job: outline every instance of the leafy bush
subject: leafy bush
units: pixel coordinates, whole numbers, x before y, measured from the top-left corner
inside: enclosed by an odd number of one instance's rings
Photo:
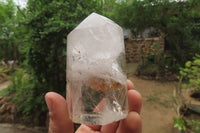
[[[29,74],[25,71],[21,69],[21,70],[16,71],[10,79],[11,79],[12,83],[6,90],[5,96],[6,95],[11,95],[13,96],[12,99],[13,104],[15,105],[17,110],[16,114],[17,114],[15,119],[21,121],[19,122],[23,121],[23,123],[26,123],[38,125],[43,125],[45,124],[44,121],[46,118],[46,113],[47,109],[45,105],[45,101],[44,98],[45,92],[43,91],[39,92],[38,89],[39,89],[37,85],[38,85],[39,82],[33,78],[33,76]]]
[[[146,64],[142,65],[144,64],[142,64],[137,67],[137,71],[138,75],[150,76],[151,77],[156,77],[156,76],[159,72],[160,71],[158,65],[152,63],[148,63]]]
[[[141,62],[143,63],[138,66],[137,71],[142,75],[150,76],[154,77],[158,75],[163,76],[168,73],[178,73],[176,72],[180,70],[179,69],[180,65],[175,63],[174,62],[173,58],[167,58],[165,53],[159,49],[159,44],[154,43],[153,45],[154,49],[152,52],[146,55],[146,59],[145,59]]]
[[[185,68],[181,68],[180,73],[181,76],[186,80],[188,80],[188,83],[181,85],[184,87],[182,88],[191,87],[195,89],[200,90],[200,55],[196,55],[196,58],[195,56],[193,61],[187,61],[185,64]]]
[[[185,67],[180,69],[179,83],[180,85],[178,85],[178,91],[177,91],[180,95],[181,89],[181,83],[182,85],[182,88],[191,88],[196,89],[199,93],[200,89],[200,55],[196,55],[193,59],[192,61],[188,61],[185,63]],[[179,128],[177,129],[183,129],[184,131],[187,124],[187,127],[196,133],[200,132],[200,122],[193,120],[189,121],[185,121],[181,118],[174,118],[175,124],[174,126]],[[186,83],[183,84],[182,83],[182,80],[185,80]],[[181,100],[182,102],[184,101],[182,100]]]
[[[100,6],[98,2],[100,0],[89,1],[91,0],[80,1],[68,0],[70,1],[60,0],[62,1],[52,0],[43,1],[45,0],[28,0],[27,16],[27,20],[26,20],[28,28],[30,28],[30,31],[27,38],[28,38],[27,46],[28,54],[27,58],[29,66],[30,66],[34,73],[34,75],[43,89],[46,89],[46,91],[56,91],[62,93],[65,91],[66,81],[66,38],[70,31],[76,26],[87,16],[92,12],[101,12]]]
[[[200,122],[199,121],[191,120],[186,122],[181,118],[179,118],[173,117],[174,123],[175,121],[174,127],[177,127],[179,131],[180,130],[181,132],[181,130],[186,131],[188,128],[189,126],[191,130],[195,133],[199,133],[200,131]]]
[[[187,125],[192,127],[195,132],[198,133],[200,132],[200,122],[198,121],[192,120],[188,122],[187,121]]]
[[[179,131],[180,130],[181,132],[181,130],[185,131],[186,129],[186,127],[183,119],[182,118],[178,118],[174,117],[173,119],[175,123],[174,126],[175,127],[177,127]]]
[[[92,12],[101,13],[101,0],[88,0],[80,1],[68,0],[70,1],[62,0],[59,1],[55,0],[29,0],[27,4],[27,8],[23,10],[18,9],[17,16],[23,21],[19,21],[15,28],[21,31],[13,34],[20,39],[15,42],[19,45],[19,50],[23,56],[23,66],[21,66],[24,70],[17,71],[11,79],[13,83],[8,89],[9,93],[13,95],[13,101],[17,108],[18,115],[17,117],[22,119],[33,123],[39,125],[44,125],[44,121],[46,117],[47,109],[44,98],[45,94],[49,91],[54,91],[59,93],[64,96],[66,92],[66,38],[69,32],[73,29],[87,16]]]
[[[6,61],[16,59],[17,50],[14,42],[14,38],[15,38],[13,34],[14,25],[16,24],[14,20],[15,14],[15,6],[13,1],[11,0],[5,0],[8,2],[4,2],[0,1],[0,30],[0,60],[4,60]],[[15,53],[15,54],[12,53],[16,52]]]

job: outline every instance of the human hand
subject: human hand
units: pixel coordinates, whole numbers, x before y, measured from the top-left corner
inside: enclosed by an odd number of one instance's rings
[[[128,96],[129,112],[127,118],[110,124],[101,126],[99,125],[87,125],[83,124],[77,129],[76,133],[141,133],[142,127],[142,121],[140,115],[141,108],[142,104],[142,99],[140,93],[135,90],[134,91],[134,86],[132,82],[129,80],[127,80],[127,84],[128,90],[127,94]],[[50,119],[49,126],[49,133],[74,133],[74,129],[73,122],[69,118],[66,100],[60,95],[54,92],[48,92],[45,97],[47,105],[49,109],[49,115]]]

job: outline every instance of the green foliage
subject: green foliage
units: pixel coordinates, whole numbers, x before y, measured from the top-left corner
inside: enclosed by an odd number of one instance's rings
[[[187,123],[188,126],[192,126],[194,131],[197,133],[200,133],[200,122],[198,121],[192,120],[188,122]]]
[[[116,8],[117,4],[116,0],[100,0],[101,2],[102,7],[102,11],[103,15],[109,17],[109,16],[113,16],[114,14],[113,10]]]
[[[22,120],[27,123],[34,123],[40,125],[44,125],[44,121],[46,117],[46,113],[43,113],[47,111],[46,107],[43,105],[45,104],[44,99],[45,92],[43,91],[37,92],[39,89],[37,85],[38,83],[36,79],[34,79],[32,75],[30,75],[23,70],[17,70],[11,78],[12,84],[6,89],[4,90],[8,91],[4,94],[11,95],[13,95],[12,101],[17,108],[17,115],[21,114],[22,115],[18,118],[15,118],[21,120]],[[38,113],[38,109],[40,109],[40,110]],[[41,114],[42,112],[43,116]]]
[[[181,118],[179,118],[173,117],[174,123],[175,121],[174,127],[177,127],[179,131],[180,130],[181,132],[181,130],[185,131],[186,129],[186,127],[183,119]]]
[[[169,72],[173,72],[175,73],[180,70],[179,69],[180,65],[178,63],[176,64],[173,58],[167,58],[166,54],[162,51],[160,49],[160,45],[156,43],[154,43],[153,46],[154,50],[150,51],[152,52],[148,54],[147,53],[146,58],[143,59],[141,64],[138,66],[137,71],[140,73],[138,74],[149,76],[156,77],[158,75],[163,76]]]
[[[12,68],[5,67],[1,67],[0,69],[0,73],[5,73],[7,75],[12,75],[16,70]]]
[[[186,129],[186,124],[188,129],[190,127],[191,130],[195,133],[199,133],[200,131],[200,122],[198,121],[192,120],[187,122],[183,122],[185,121],[181,118],[179,118],[173,117],[174,123],[175,121],[174,127],[177,127],[179,131],[180,130],[181,132],[181,130],[185,131]]]
[[[13,83],[8,89],[9,94],[13,94],[13,101],[16,105],[19,116],[18,117],[26,120],[30,120],[35,123],[39,122],[44,124],[44,120],[46,117],[47,109],[44,98],[47,91],[55,91],[65,96],[66,79],[65,74],[66,76],[66,38],[69,33],[73,29],[88,15],[93,12],[102,13],[103,0],[68,0],[70,1],[62,0],[59,1],[55,0],[29,0],[25,9],[15,6],[11,0],[6,3],[0,2],[0,60],[19,60],[22,70],[17,71],[11,79]]]
[[[153,44],[155,50],[147,55],[147,60],[142,61],[143,64],[140,67],[140,73],[155,75],[155,73],[160,73],[164,74],[170,71],[176,73],[179,69],[186,61],[191,59],[194,55],[200,53],[200,36],[199,32],[200,27],[199,23],[200,11],[199,13],[200,4],[200,0],[188,0],[183,2],[179,1],[175,1],[171,2],[168,0],[134,0],[130,1],[126,0],[128,1],[124,1],[116,3],[109,16],[110,17],[124,27],[131,29],[131,30],[135,37],[140,32],[149,27],[153,27],[158,30],[158,34],[165,39],[165,49],[163,52],[159,51],[159,44]],[[147,70],[151,68],[154,70]]]
[[[150,62],[144,64],[142,64],[137,67],[137,71],[139,75],[149,76],[152,77],[156,77],[157,73],[161,71],[160,70],[157,64],[154,64]]]
[[[59,2],[55,0],[50,1],[42,1],[44,0],[37,1],[33,0],[29,0],[27,10],[28,14],[27,18],[27,24],[30,29],[30,34],[29,32],[28,38],[29,42],[27,42],[28,48],[28,62],[33,70],[36,77],[44,89],[50,91],[55,90],[53,91],[64,92],[65,90],[65,83],[66,79],[65,76],[66,70],[65,72],[66,66],[66,37],[69,32],[76,26],[88,15],[92,12],[101,12],[100,8],[98,5],[97,1],[92,1],[88,0],[84,1],[78,1],[74,0],[68,1],[61,0]]]
[[[153,27],[160,30],[159,34],[164,33],[165,43],[165,49],[170,51],[170,54],[174,57],[171,59],[176,59],[176,63],[182,65],[188,60],[196,54],[194,53],[200,53],[200,36],[199,32],[200,27],[199,23],[200,11],[199,13],[200,1],[198,0],[188,0],[183,2],[181,1],[179,2],[175,1],[171,2],[168,0],[135,0],[131,1],[125,1],[117,3],[114,7],[113,12],[110,16],[114,20],[124,27],[131,29],[134,35],[137,35],[141,31],[149,27]]]
[[[126,72],[127,77],[132,73],[130,72]]]
[[[55,0],[29,0],[26,9],[20,9],[18,6],[17,9],[16,15],[12,21],[16,19],[16,24],[13,30],[13,40],[15,45],[20,53],[20,63],[23,70],[17,71],[11,79],[13,83],[8,89],[9,94],[13,94],[13,102],[16,104],[18,113],[20,116],[19,118],[38,125],[43,125],[46,117],[47,109],[44,98],[45,94],[49,91],[54,91],[59,93],[65,96],[66,90],[65,91],[66,83],[66,38],[70,31],[76,27],[86,16],[93,12],[101,13],[102,7],[102,0],[87,0],[83,1],[75,0],[68,0],[70,1],[62,0],[59,1]],[[4,43],[10,43],[10,39],[9,41]]]
[[[187,84],[183,84],[182,87],[184,88],[191,87],[195,89],[200,90],[200,55],[197,55],[195,56],[193,61],[188,61],[185,63],[185,67],[180,69],[180,74],[184,79],[188,80],[188,83]]]
[[[0,35],[0,60],[5,60],[5,61],[13,59],[15,59],[16,56],[15,55],[17,52],[15,47],[14,38],[14,31],[16,23],[15,22],[15,6],[12,0],[7,0],[7,2],[6,3],[2,2],[0,2]]]

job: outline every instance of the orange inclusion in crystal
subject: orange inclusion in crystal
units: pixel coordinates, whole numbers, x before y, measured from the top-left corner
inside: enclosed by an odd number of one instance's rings
[[[93,89],[98,91],[101,90],[103,92],[111,88],[115,89],[116,90],[120,89],[125,88],[123,85],[111,79],[112,80],[107,80],[99,78],[95,78],[97,77],[93,78],[90,79],[88,84],[86,85]]]

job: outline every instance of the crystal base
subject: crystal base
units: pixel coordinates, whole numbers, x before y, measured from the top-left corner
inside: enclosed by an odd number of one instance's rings
[[[91,114],[81,114],[81,116],[77,117],[73,117],[72,121],[76,123],[80,123],[80,124],[82,123],[92,125],[105,125],[121,120],[126,118],[128,113],[126,110],[125,112],[121,113],[117,113],[107,114],[110,116],[106,117],[102,117],[103,115],[99,113]]]

